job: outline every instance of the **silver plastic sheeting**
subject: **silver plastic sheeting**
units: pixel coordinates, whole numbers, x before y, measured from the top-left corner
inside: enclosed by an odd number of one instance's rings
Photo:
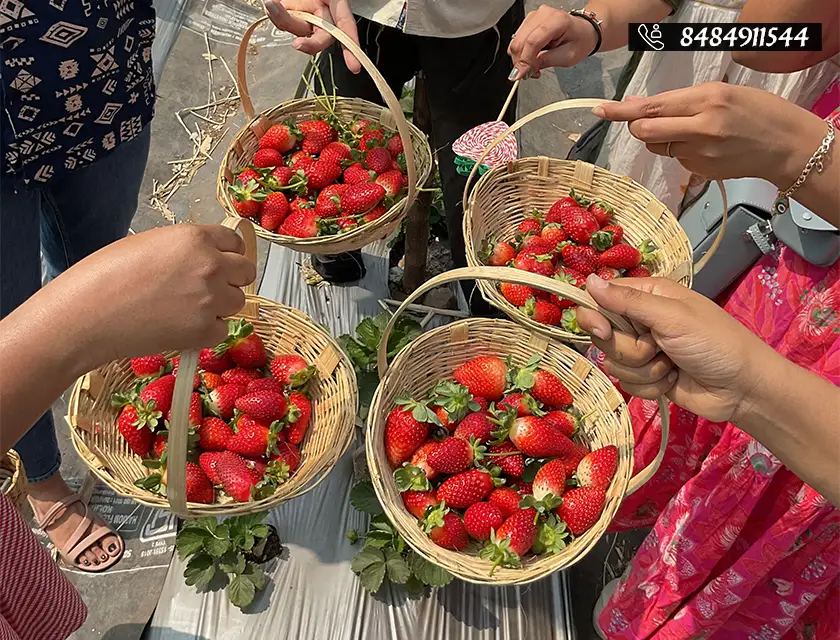
[[[374,597],[365,592],[350,569],[350,561],[361,547],[350,545],[343,534],[350,529],[364,530],[367,517],[353,509],[348,500],[354,477],[353,455],[349,452],[317,489],[270,512],[268,520],[276,526],[286,548],[283,554],[265,567],[270,580],[266,588],[244,613],[229,603],[224,590],[199,594],[183,582],[184,563],[174,557],[147,637],[151,640],[184,640],[191,638],[206,640],[394,640],[415,639],[488,640],[565,640],[574,637],[566,574],[561,572],[525,587],[480,587],[457,580],[420,598],[408,598],[400,587],[384,588]],[[351,331],[363,317],[381,312],[377,300],[387,296],[387,249],[381,244],[369,247],[365,257],[367,276],[358,286],[306,287],[297,270],[301,255],[272,245],[259,295],[302,309],[337,335]]]

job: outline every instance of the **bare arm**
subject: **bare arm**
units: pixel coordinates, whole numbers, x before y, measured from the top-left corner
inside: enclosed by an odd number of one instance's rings
[[[609,51],[628,45],[628,30],[630,22],[658,22],[670,15],[673,9],[672,4],[663,0],[640,0],[632,2],[609,0],[593,0],[587,4],[585,9],[596,13],[603,21],[602,28],[603,36],[602,51]]]

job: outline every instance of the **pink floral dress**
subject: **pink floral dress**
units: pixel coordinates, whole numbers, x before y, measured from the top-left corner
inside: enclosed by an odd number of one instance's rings
[[[712,423],[673,405],[669,447],[660,471],[644,488],[626,500],[612,526],[615,531],[653,525],[653,529],[637,553],[599,619],[600,628],[610,638],[667,640],[697,638],[766,640],[812,638],[840,638],[840,512],[785,467],[764,446],[732,424]],[[720,302],[728,312],[790,360],[840,386],[840,261],[829,267],[814,267],[785,247],[759,261]],[[634,398],[629,402],[637,442],[635,467],[641,469],[656,456],[661,428],[655,403]],[[593,359],[602,360],[603,354],[593,353]]]

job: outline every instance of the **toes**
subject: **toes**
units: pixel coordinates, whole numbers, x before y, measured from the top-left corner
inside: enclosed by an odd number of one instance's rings
[[[90,551],[95,557],[98,563],[102,563],[108,560],[108,555],[101,546],[97,545],[93,545],[90,549]]]
[[[92,567],[98,565],[99,562],[95,555],[89,550],[87,550],[79,557],[78,562],[81,565],[85,567]]]
[[[110,557],[115,557],[119,555],[120,551],[120,540],[117,536],[113,535],[109,535],[102,540],[101,546]]]

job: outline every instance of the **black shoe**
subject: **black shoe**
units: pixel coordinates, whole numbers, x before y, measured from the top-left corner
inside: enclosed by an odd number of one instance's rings
[[[351,252],[332,255],[312,255],[312,265],[316,272],[327,282],[337,284],[355,282],[362,279],[367,274],[360,249]]]

